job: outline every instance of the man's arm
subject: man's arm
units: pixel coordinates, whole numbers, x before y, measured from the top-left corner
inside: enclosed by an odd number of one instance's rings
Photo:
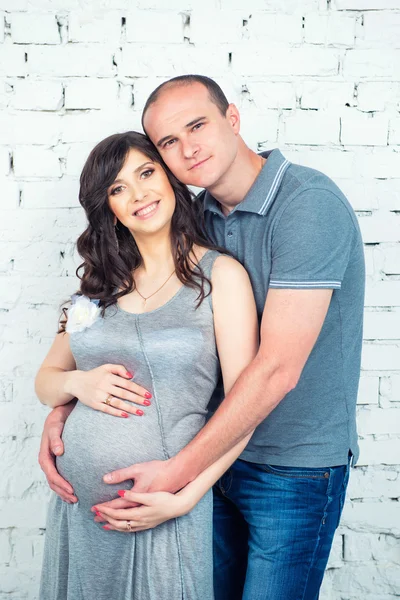
[[[103,480],[108,483],[117,483],[131,478],[135,480],[134,489],[147,492],[162,491],[176,492],[190,482],[232,448],[266,418],[285,396],[296,386],[302,371],[322,328],[329,306],[332,294],[332,289],[301,290],[297,289],[269,289],[262,320],[260,348],[255,358],[242,373],[212,418],[190,443],[175,456],[168,460],[142,463],[106,475]],[[114,502],[117,509],[118,500]]]
[[[322,289],[304,290],[280,289],[270,289],[268,294],[264,310],[261,328],[261,343],[257,356],[245,370],[208,423],[186,447],[172,459],[167,477],[168,485],[180,489],[229,450],[264,420],[287,394],[296,387],[302,371],[322,328],[329,306],[333,290]]]

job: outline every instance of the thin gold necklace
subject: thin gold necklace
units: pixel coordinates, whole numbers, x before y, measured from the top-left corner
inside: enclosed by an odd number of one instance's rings
[[[146,301],[153,296],[159,292],[166,284],[171,278],[175,272],[175,268],[174,270],[160,287],[154,292],[148,296],[146,297],[141,294],[137,287],[137,285],[135,288],[140,297],[144,300],[144,304],[146,304]]]

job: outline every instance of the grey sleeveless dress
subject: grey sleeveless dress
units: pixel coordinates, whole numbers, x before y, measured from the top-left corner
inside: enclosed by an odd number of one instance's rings
[[[134,375],[134,380],[153,393],[152,404],[142,417],[119,418],[94,410],[79,402],[67,420],[63,434],[65,454],[57,459],[57,469],[72,485],[79,500],[77,504],[69,505],[53,494],[49,508],[39,600],[213,600],[212,567],[212,493],[208,492],[189,514],[144,532],[128,533],[104,530],[100,524],[94,522],[90,508],[95,504],[117,498],[117,489],[133,487],[131,482],[115,485],[104,484],[101,479],[105,473],[140,462],[167,459],[180,451],[204,425],[209,401],[217,382],[219,373],[210,296],[196,309],[197,291],[184,285],[164,306],[144,314],[132,314],[114,306],[107,309],[103,318],[99,318],[91,327],[70,336],[71,349],[76,361],[77,369],[88,370],[107,363],[122,364]],[[200,261],[204,273],[210,278],[212,266],[219,253],[209,250]]]

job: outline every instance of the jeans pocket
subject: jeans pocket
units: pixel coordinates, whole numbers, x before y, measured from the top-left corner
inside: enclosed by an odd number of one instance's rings
[[[309,479],[314,480],[329,479],[330,475],[329,468],[308,468],[294,467],[278,466],[267,464],[263,464],[262,467],[267,473],[278,476],[293,479]]]

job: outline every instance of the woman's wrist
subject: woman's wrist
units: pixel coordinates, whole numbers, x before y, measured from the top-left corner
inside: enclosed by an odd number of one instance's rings
[[[77,382],[82,372],[78,370],[72,370],[74,371],[69,371],[65,373],[64,389],[63,388],[64,393],[68,394],[74,397],[78,397],[76,386],[77,388]]]

